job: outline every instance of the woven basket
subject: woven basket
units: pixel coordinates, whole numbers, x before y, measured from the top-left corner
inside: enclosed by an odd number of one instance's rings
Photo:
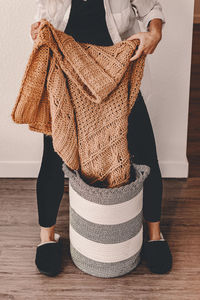
[[[72,260],[79,269],[88,274],[98,277],[108,278],[121,276],[130,272],[140,263],[141,257],[141,251],[143,240],[143,183],[150,171],[150,167],[145,165],[132,164],[135,171],[135,179],[128,184],[120,187],[112,188],[101,188],[88,185],[80,176],[79,172],[76,170],[71,171],[64,162],[63,165],[63,170],[65,174],[69,179],[69,229],[70,251]]]

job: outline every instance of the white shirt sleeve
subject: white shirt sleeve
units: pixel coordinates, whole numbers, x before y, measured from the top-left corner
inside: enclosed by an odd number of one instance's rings
[[[166,22],[166,20],[162,10],[162,7],[158,0],[131,0],[131,5],[134,10],[136,14],[136,18],[143,23],[146,29],[148,29],[148,25],[151,20],[157,18],[161,19],[162,21],[163,27]]]
[[[50,20],[50,18],[48,12],[46,8],[46,0],[35,0],[36,4],[36,12],[33,19],[33,23],[37,22],[44,18],[48,20]],[[30,39],[33,45],[34,41],[31,36],[31,33],[29,33]]]

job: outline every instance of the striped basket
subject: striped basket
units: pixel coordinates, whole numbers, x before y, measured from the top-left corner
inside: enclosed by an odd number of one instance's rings
[[[140,165],[132,163],[135,170],[135,179],[130,183],[121,187],[111,188],[101,188],[88,185],[80,176],[77,170],[71,171],[64,162],[63,165],[63,170],[65,174],[69,179],[69,229],[70,251],[72,260],[79,269],[88,274],[98,277],[108,278],[121,276],[130,272],[140,263],[141,257],[141,251],[143,240],[143,183],[150,171],[150,167],[145,165]]]

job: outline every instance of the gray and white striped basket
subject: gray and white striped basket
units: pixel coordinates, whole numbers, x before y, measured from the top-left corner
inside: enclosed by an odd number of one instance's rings
[[[124,186],[113,188],[105,188],[90,186],[81,178],[79,172],[76,170],[71,171],[64,162],[62,167],[65,174],[69,179],[69,229],[70,251],[72,260],[79,269],[88,274],[98,277],[108,278],[121,276],[130,272],[140,263],[141,257],[141,251],[143,240],[143,183],[150,172],[150,167],[145,165],[139,165],[131,162],[135,171],[135,180]]]

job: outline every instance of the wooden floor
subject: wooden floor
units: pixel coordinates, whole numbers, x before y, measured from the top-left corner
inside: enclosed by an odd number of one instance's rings
[[[57,220],[56,231],[64,238],[63,259],[63,272],[56,277],[50,278],[39,273],[34,263],[36,246],[39,242],[39,229],[37,217],[37,212],[35,188],[36,179],[0,179],[0,201],[1,205],[0,216],[0,300],[13,299],[25,300],[66,299],[116,300],[141,299],[148,300],[160,299],[158,300],[187,299],[196,300],[200,299],[200,264],[199,260],[200,230],[200,211],[199,206],[200,178],[194,178],[184,179],[163,179],[164,193],[162,211],[161,229],[170,246],[174,260],[173,267],[170,273],[161,275],[153,274],[149,271],[144,261],[132,272],[122,277],[105,279],[92,276],[81,271],[72,262],[69,252],[69,237],[68,233],[69,227],[68,195],[66,191],[62,200]],[[66,178],[66,187],[69,180]]]
[[[161,275],[153,274],[149,271],[144,261],[132,272],[122,277],[109,279],[98,278],[84,273],[75,266],[70,257],[68,228],[69,218],[68,179],[65,179],[65,193],[62,200],[57,220],[56,231],[64,238],[63,259],[63,272],[53,279],[39,273],[34,263],[36,246],[39,242],[39,229],[37,215],[36,192],[36,179],[0,179],[0,300],[12,299],[21,300],[43,300],[47,299],[86,300],[127,300],[132,299],[157,300],[179,300],[200,300],[200,210],[199,206],[200,192],[200,133],[198,124],[200,113],[200,89],[199,85],[200,69],[199,57],[200,51],[200,33],[199,26],[195,26],[194,34],[195,43],[193,50],[191,85],[191,94],[189,122],[188,155],[190,166],[190,179],[163,179],[163,197],[161,229],[170,246],[173,257],[173,268],[170,273]]]

